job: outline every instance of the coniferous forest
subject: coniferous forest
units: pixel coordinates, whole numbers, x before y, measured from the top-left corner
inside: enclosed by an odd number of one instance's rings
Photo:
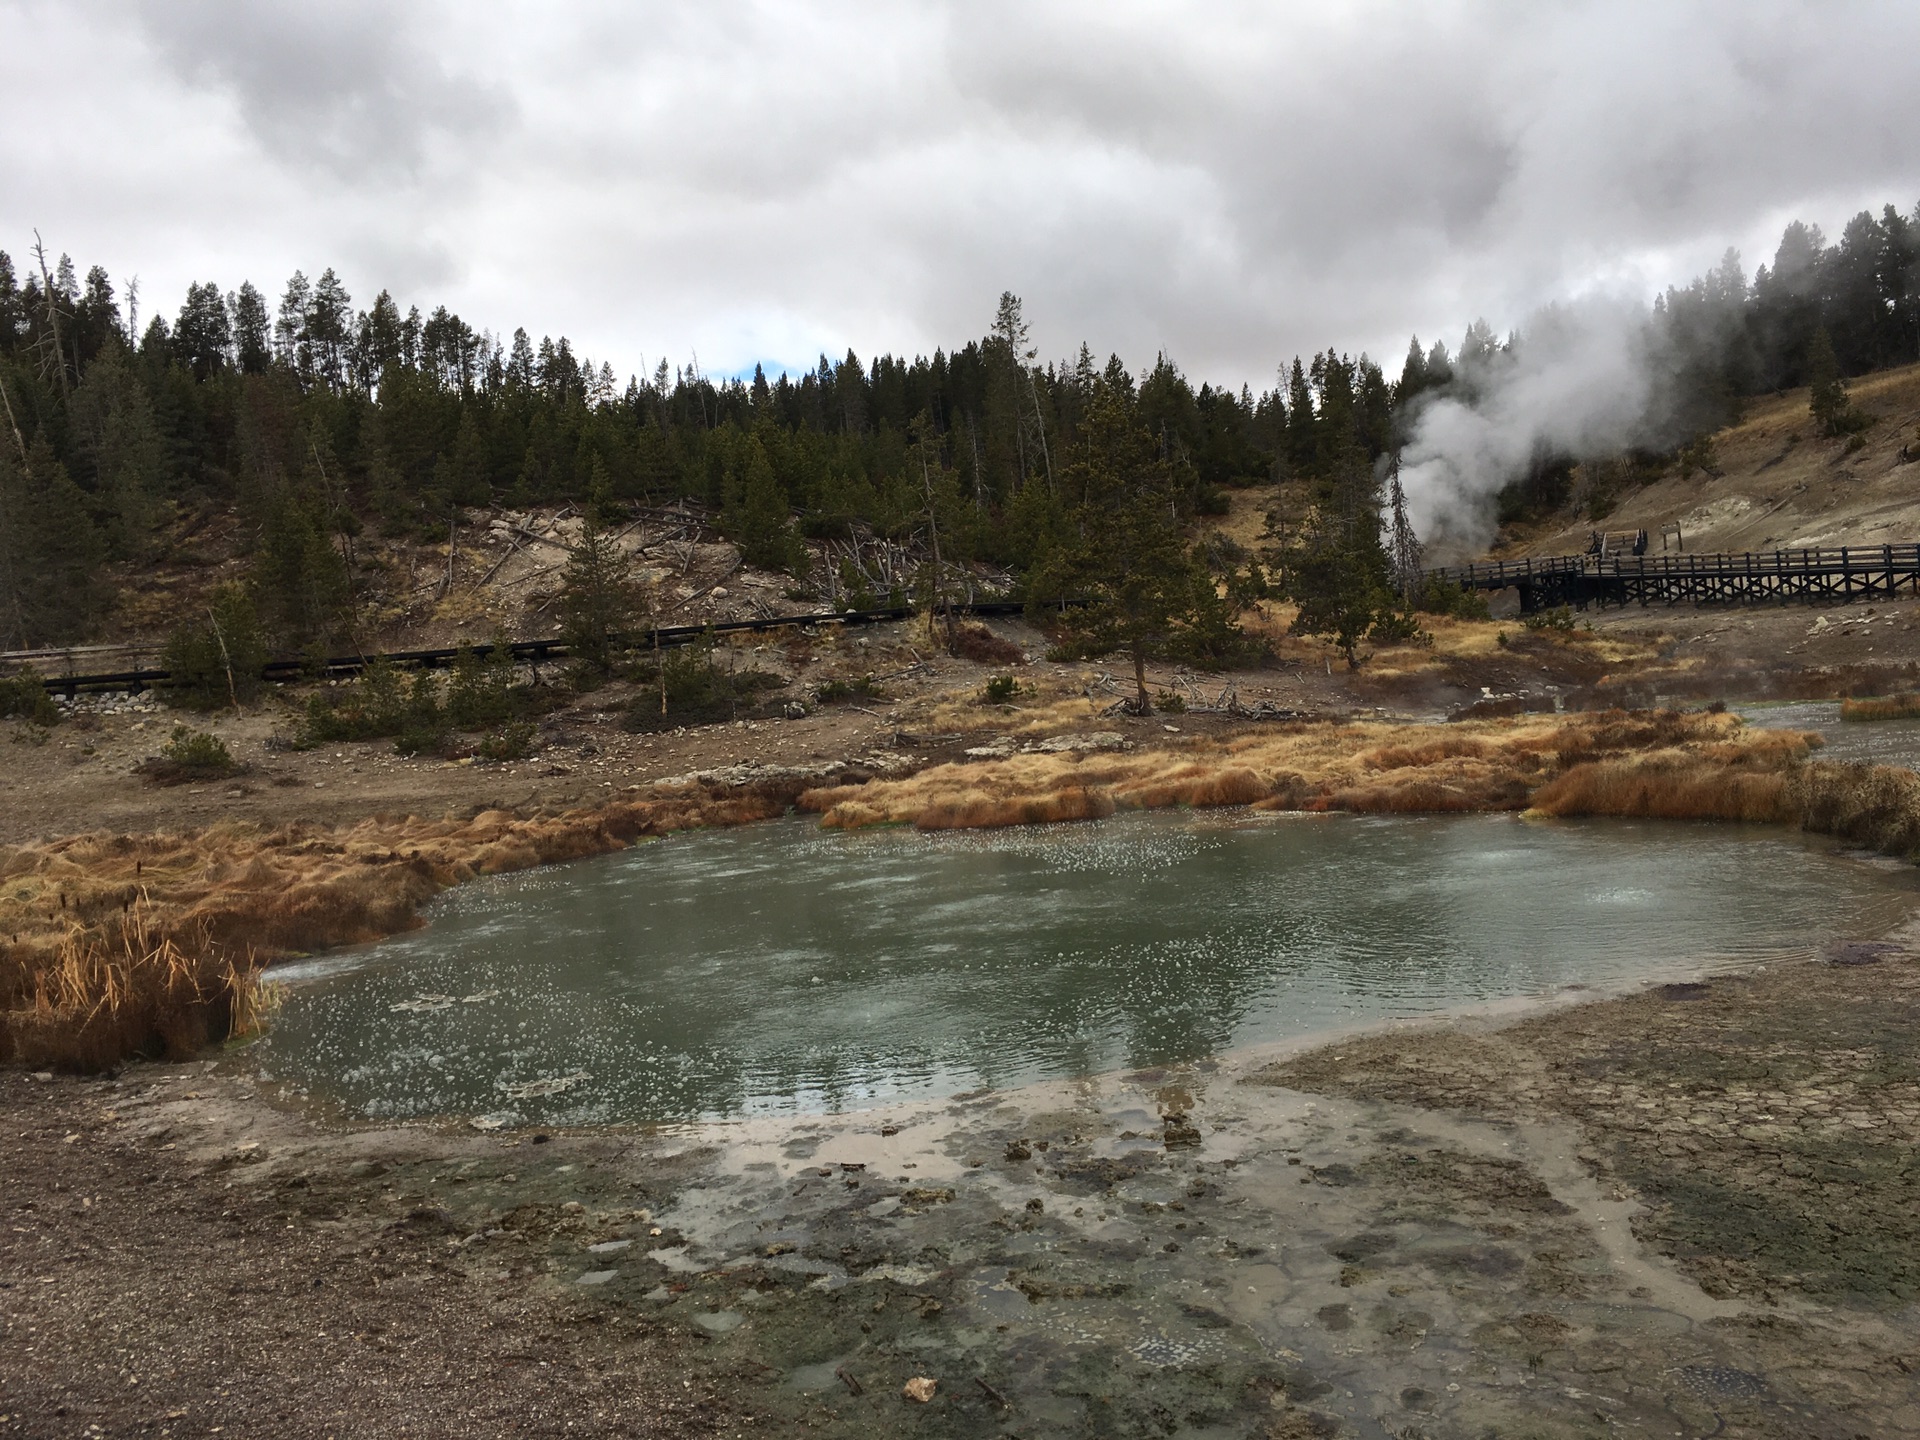
[[[1323,595],[1354,581],[1377,591],[1390,576],[1390,461],[1426,397],[1473,398],[1524,341],[1474,324],[1457,350],[1414,340],[1397,371],[1331,350],[1285,364],[1262,393],[1194,382],[1165,354],[1139,372],[1114,357],[1041,362],[1017,297],[1003,295],[985,335],[926,356],[824,357],[806,374],[717,379],[662,361],[651,375],[622,378],[560,339],[479,332],[445,308],[402,310],[385,291],[360,305],[333,270],[294,275],[273,299],[252,284],[194,283],[174,313],[145,315],[109,274],[36,251],[19,262],[0,252],[0,640],[8,648],[71,642],[94,632],[117,605],[116,586],[162,555],[171,534],[209,511],[238,517],[262,624],[276,649],[329,643],[350,606],[356,535],[442,537],[463,508],[571,503],[604,518],[638,504],[695,501],[752,564],[808,582],[808,541],[862,532],[943,549],[945,564],[986,563],[1013,573],[1033,593],[1119,594],[1116,564],[1156,576],[1157,594],[1100,610],[1084,644],[1121,643],[1131,624],[1183,631],[1199,651],[1225,644],[1227,618],[1210,612],[1221,561],[1179,540],[1194,517],[1224,508],[1227,489],[1298,480],[1313,503],[1297,525],[1279,535],[1270,582]],[[1658,381],[1642,430],[1648,453],[1669,455],[1733,418],[1743,397],[1920,359],[1920,217],[1888,208],[1856,215],[1836,242],[1797,222],[1751,279],[1735,257],[1650,307],[1642,347]],[[1511,514],[1551,498],[1551,463],[1502,496]]]

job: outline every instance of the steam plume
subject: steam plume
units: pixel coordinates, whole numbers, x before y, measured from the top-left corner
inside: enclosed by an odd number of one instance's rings
[[[1475,326],[1455,363],[1453,383],[1416,401],[1410,438],[1402,452],[1402,477],[1411,517],[1432,560],[1454,558],[1484,550],[1495,534],[1495,494],[1550,454],[1594,459],[1649,438],[1649,405],[1657,387],[1646,308],[1612,297],[1557,304],[1536,313],[1508,346],[1496,346],[1483,326]]]

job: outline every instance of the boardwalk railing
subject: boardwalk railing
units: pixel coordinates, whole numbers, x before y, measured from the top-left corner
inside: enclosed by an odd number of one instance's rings
[[[1787,603],[1842,604],[1920,594],[1920,544],[1790,549],[1760,552],[1656,556],[1565,556],[1489,562],[1427,570],[1424,577],[1472,590],[1518,589],[1523,611],[1558,606],[1699,603]]]
[[[712,636],[774,631],[821,625],[861,625],[909,619],[915,612],[910,606],[793,615],[699,625],[668,626],[624,636],[622,642],[634,649],[672,648]],[[493,656],[494,644],[482,641],[469,647],[449,647],[337,657],[318,662],[298,659],[272,659],[261,669],[262,678],[275,683],[355,676],[377,659],[412,669],[449,668],[462,648],[471,648],[482,660]],[[124,691],[136,693],[172,683],[172,672],[161,667],[86,674],[66,673],[44,677],[47,691],[72,697],[83,691]],[[568,659],[570,649],[562,639],[505,642],[505,650],[515,662],[537,665]],[[1022,614],[1026,607],[1020,600],[955,603],[950,608],[955,615],[982,616]],[[38,655],[14,654],[11,660],[44,662],[46,651]]]

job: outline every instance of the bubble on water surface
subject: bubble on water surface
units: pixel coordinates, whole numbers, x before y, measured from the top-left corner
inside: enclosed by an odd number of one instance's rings
[[[592,1082],[513,1101],[517,1124],[661,1121],[844,1109],[1094,1071],[1159,1065],[1339,1026],[1583,984],[1600,987],[1666,978],[1705,962],[1804,952],[1834,934],[1868,934],[1910,903],[1915,876],[1850,862],[1786,832],[1627,822],[1522,824],[1508,817],[1322,818],[1311,826],[1156,813],[1024,831],[838,835],[799,821],[693,835],[563,867],[477,881],[441,896],[421,931],[278,972],[293,979],[259,1059],[284,1080],[368,1116],[468,1116],[502,1112],[502,1087],[586,1073]]]

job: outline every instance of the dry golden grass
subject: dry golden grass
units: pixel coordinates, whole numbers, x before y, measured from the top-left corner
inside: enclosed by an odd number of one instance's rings
[[[1731,715],[1610,712],[1575,715],[1545,715],[1447,725],[1317,724],[1271,727],[1233,737],[1123,753],[1024,755],[987,763],[939,765],[905,779],[807,791],[797,801],[831,829],[907,823],[923,828],[989,827],[1097,817],[1115,810],[1253,805],[1266,809],[1345,810],[1383,813],[1519,809],[1544,786],[1579,766],[1651,751],[1716,766],[1777,772],[1807,753],[1808,740],[1794,733],[1746,731]]]
[[[418,907],[438,891],[481,874],[504,872],[609,852],[649,835],[771,818],[786,812],[801,784],[791,780],[744,787],[692,784],[665,786],[599,808],[528,818],[490,810],[466,819],[375,818],[347,828],[222,826],[191,834],[137,836],[90,834],[0,849],[0,1060],[94,1069],[137,1054],[177,1054],[245,1029],[257,998],[251,986],[260,965],[276,957],[379,938],[416,925]]]
[[[804,790],[794,777],[738,788],[700,782],[658,786],[599,807],[525,818],[491,810],[463,819],[376,818],[346,828],[221,826],[189,835],[83,835],[0,850],[0,1060],[94,1070],[134,1055],[181,1055],[259,1023],[259,966],[275,957],[377,938],[412,926],[425,899],[468,878],[610,852],[651,834],[772,819],[796,803],[834,829],[909,823],[926,829],[979,828],[1101,818],[1123,809],[1229,806],[1398,813],[1534,809],[1541,813],[1790,821],[1904,854],[1920,844],[1920,775],[1806,763],[1809,736],[1746,729],[1731,715],[1614,711],[1421,726],[1322,723],[1276,726],[1149,751],[1022,755],[983,764],[936,766],[907,779]]]
[[[909,728],[932,731],[997,732],[1013,735],[1051,735],[1087,727],[1097,721],[1099,710],[1117,697],[1103,694],[1090,699],[1081,688],[1093,681],[1096,672],[1090,669],[1081,678],[1078,685],[1060,681],[1037,681],[1037,693],[1023,693],[1010,703],[997,705],[985,704],[979,693],[958,695],[944,694],[906,707],[902,719]],[[1014,673],[1023,685],[1034,684],[1023,672]]]
[[[262,1022],[270,997],[259,981],[259,966],[251,953],[238,956],[209,949],[201,936],[183,943],[155,932],[144,896],[130,907],[122,923],[100,932],[75,927],[57,939],[38,967],[17,978],[23,982],[0,1021],[0,1053],[20,1063],[97,1069],[134,1054],[181,1060],[212,1042],[255,1032]]]
[[[1864,722],[1900,719],[1920,718],[1920,693],[1905,693],[1886,697],[1858,698],[1846,698],[1842,700],[1840,717],[1843,721]]]

